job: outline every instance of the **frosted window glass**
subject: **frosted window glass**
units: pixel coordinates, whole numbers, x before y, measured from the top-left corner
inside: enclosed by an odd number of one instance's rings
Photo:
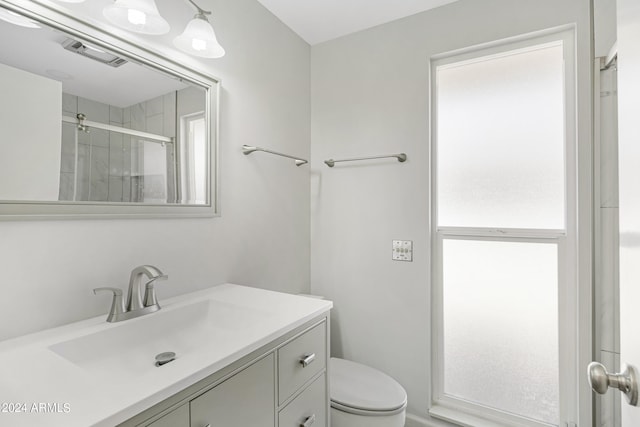
[[[559,45],[527,51],[517,51],[501,57],[487,57],[473,62],[437,68],[437,106],[438,222],[442,226],[564,229],[564,142],[563,47]]]
[[[448,395],[500,410],[556,425],[559,420],[559,378],[557,246],[553,244],[460,240],[445,240],[443,249],[444,335],[444,392]]]

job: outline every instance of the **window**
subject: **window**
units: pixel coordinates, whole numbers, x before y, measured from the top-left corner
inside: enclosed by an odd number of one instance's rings
[[[565,31],[432,59],[433,106],[432,169],[433,302],[432,361],[433,416],[459,421],[482,418],[485,424],[491,422],[522,426],[558,426],[567,419],[570,409],[575,407],[575,379],[577,325],[575,320],[576,270],[575,138],[573,31]]]
[[[181,117],[181,127],[183,135],[182,141],[184,141],[180,148],[180,186],[182,202],[189,204],[207,204],[207,161],[206,125],[203,111],[198,113],[186,115]]]

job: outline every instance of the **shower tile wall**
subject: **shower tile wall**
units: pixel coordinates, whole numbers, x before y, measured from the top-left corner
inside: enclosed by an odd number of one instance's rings
[[[138,142],[138,138],[116,132],[92,128],[89,133],[77,131],[75,124],[63,123],[62,130],[62,150],[59,200],[70,200],[122,202],[135,202],[144,200],[144,143]],[[84,113],[89,120],[172,137],[176,137],[176,93],[174,92],[123,109],[83,98],[63,93],[63,115],[75,117],[78,112]],[[173,144],[166,144],[167,166],[167,189],[166,200],[170,202],[175,201],[175,188],[174,153]],[[75,145],[76,131],[78,140],[77,174],[76,170]],[[74,174],[76,188],[74,193]]]
[[[163,126],[161,134],[174,138],[174,142],[178,140],[177,129],[177,92],[172,92],[162,96]],[[168,201],[177,202],[177,193],[176,189],[177,183],[175,164],[177,166],[175,150],[177,146],[176,144],[169,144],[166,149],[167,161],[167,165],[171,165],[167,170],[167,181]]]
[[[74,184],[75,156],[75,126],[68,123],[62,123],[61,152],[61,166],[60,181],[59,200],[73,200]],[[64,93],[63,95],[63,103],[65,100]],[[68,108],[63,104],[63,109]]]
[[[123,126],[128,128],[166,136],[176,138],[176,93],[172,92],[123,109],[124,121]],[[144,177],[143,173],[144,169],[143,144],[124,134],[124,145],[130,144],[131,158],[131,170],[132,190],[135,194],[131,197],[135,200],[143,200],[145,196],[143,192],[144,186]],[[175,185],[175,153],[173,144],[167,144],[165,148],[167,169],[166,173],[167,189],[166,199],[170,202],[175,202],[176,198]]]
[[[84,196],[81,200],[100,201],[104,201],[108,199],[109,188],[108,184],[109,170],[109,132],[105,130],[95,128],[90,130],[90,133],[82,132],[78,132],[78,141],[79,145],[84,145],[89,148],[90,155],[88,161],[88,166],[83,169],[79,169],[78,180],[84,184],[82,195]],[[105,123],[109,123],[109,106],[104,104],[78,97],[78,112],[84,113],[89,120]]]
[[[123,148],[130,154],[123,160],[123,166],[128,172],[123,178],[123,196],[126,200],[137,201],[142,200],[140,189],[143,184],[139,171],[141,170],[143,165],[139,165],[139,150],[138,143],[128,135],[122,135],[122,140]],[[123,115],[123,127],[138,130],[146,130],[146,123],[143,116],[139,114],[135,115],[135,122],[132,123],[132,110],[136,110],[137,106],[127,107],[122,109]]]
[[[111,132],[109,148],[109,156],[108,201],[115,202],[131,201],[130,196],[130,166],[131,162],[130,155],[130,143],[124,146],[124,135],[116,132]],[[109,124],[116,126],[124,127],[123,113],[123,109],[118,107],[110,106],[109,111]]]

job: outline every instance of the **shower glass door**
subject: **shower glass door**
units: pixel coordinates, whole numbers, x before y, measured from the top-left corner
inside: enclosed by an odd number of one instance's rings
[[[158,204],[174,203],[176,199],[176,167],[174,143],[171,139],[158,135],[148,134],[141,136],[127,128],[110,125],[102,127],[78,125],[74,119],[70,118],[62,123],[62,148],[59,201],[112,202]]]

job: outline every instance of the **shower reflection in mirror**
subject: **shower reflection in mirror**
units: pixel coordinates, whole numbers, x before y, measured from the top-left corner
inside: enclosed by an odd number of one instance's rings
[[[160,204],[165,203],[206,204],[206,135],[204,91],[194,87],[177,90],[125,107],[109,105],[66,93],[62,93],[63,124],[62,129],[59,200],[68,201],[126,202]]]

